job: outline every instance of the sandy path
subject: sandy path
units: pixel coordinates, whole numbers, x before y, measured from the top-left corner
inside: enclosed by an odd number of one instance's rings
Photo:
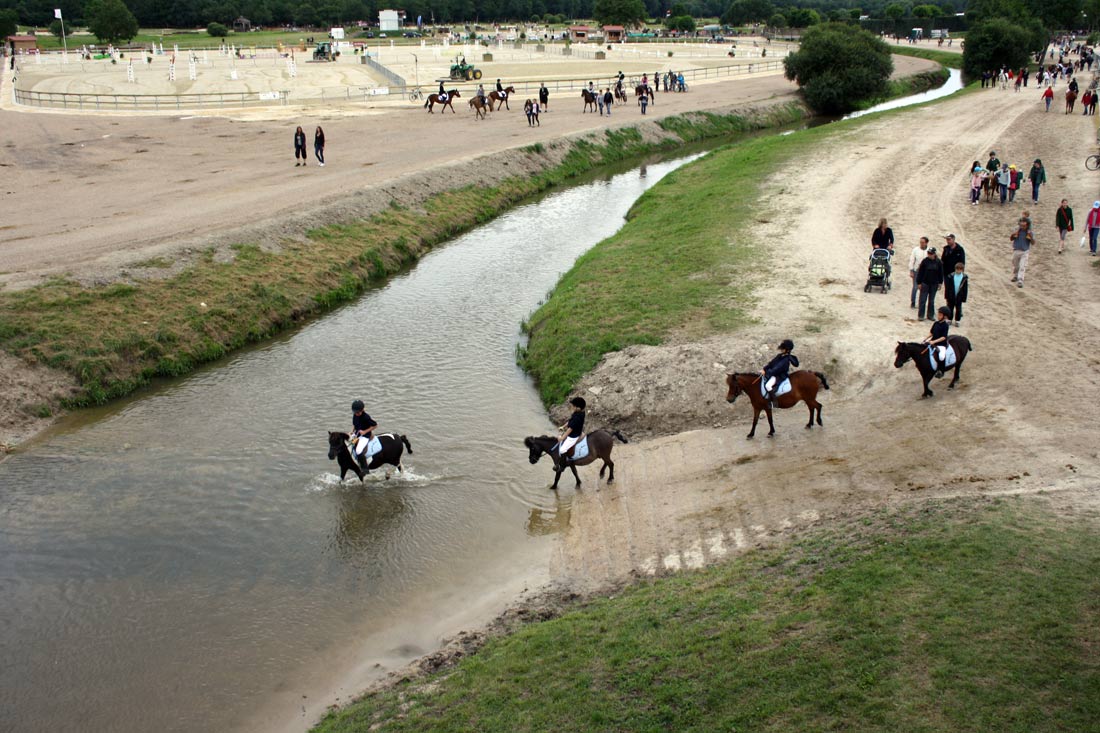
[[[240,227],[270,226],[277,235],[286,216],[317,208],[346,193],[393,185],[409,174],[440,167],[439,190],[471,182],[460,166],[441,167],[513,147],[596,128],[633,123],[641,117],[632,104],[609,119],[581,112],[581,103],[570,96],[552,96],[540,128],[528,129],[518,104],[510,112],[479,123],[462,106],[456,115],[429,115],[417,106],[395,109],[253,110],[231,117],[34,114],[0,110],[0,166],[6,215],[0,230],[0,284],[19,287],[49,274],[70,273],[87,280],[113,277],[125,263],[180,249],[207,246],[212,237],[229,236]],[[663,115],[792,96],[794,85],[773,74],[696,85],[690,94],[659,94],[654,112]],[[327,167],[294,168],[292,138],[295,124],[302,125],[310,139],[316,124],[325,127]],[[928,61],[898,58],[898,75],[931,68]]]
[[[680,425],[699,429],[616,448],[616,485],[597,485],[592,468],[582,475],[588,483],[572,500],[570,523],[551,568],[558,577],[583,583],[695,566],[842,510],[928,496],[1076,489],[1095,491],[1100,475],[1091,408],[1100,392],[1097,274],[1091,257],[1077,247],[1078,232],[1066,254],[1058,255],[1053,211],[1064,196],[1081,220],[1100,190],[1100,177],[1083,169],[1083,158],[1096,136],[1095,122],[1078,115],[1046,114],[1020,96],[1000,91],[970,95],[845,131],[808,166],[794,165],[769,183],[773,223],[758,225],[753,237],[783,253],[760,296],[759,327],[748,333],[691,344],[635,348],[609,357],[582,385],[595,388],[595,421],[645,433],[645,415],[680,415]],[[928,331],[908,307],[907,254],[922,233],[941,248],[945,232],[955,232],[966,249],[972,294],[960,332],[975,344],[956,392],[947,391],[948,378],[933,385],[936,397],[922,401],[914,367],[892,368],[896,340],[920,340]],[[825,430],[804,431],[804,407],[778,414],[776,439],[744,440],[751,414],[743,398],[729,407],[722,379],[726,369],[752,370],[788,334],[798,343],[805,367],[826,371],[834,389],[823,394]],[[1036,207],[1026,203],[968,205],[964,170],[992,149],[1019,165],[1041,156],[1051,177]],[[870,232],[881,215],[888,216],[899,243],[896,286],[890,294],[863,294]],[[1024,290],[1010,284],[1010,233],[1020,212],[1030,206],[1038,237]]]

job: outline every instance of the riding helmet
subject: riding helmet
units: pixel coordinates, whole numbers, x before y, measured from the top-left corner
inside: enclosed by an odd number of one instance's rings
[[[950,308],[946,306],[940,306],[936,311],[943,314],[950,319],[952,315],[952,312]]]
[[[570,400],[570,404],[582,410],[586,408],[586,401],[581,397],[575,397]]]
[[[356,412],[364,410],[365,406],[363,401],[358,399],[352,402],[352,411]]]
[[[784,339],[779,346],[779,350],[793,351],[795,346],[793,341],[789,339]]]

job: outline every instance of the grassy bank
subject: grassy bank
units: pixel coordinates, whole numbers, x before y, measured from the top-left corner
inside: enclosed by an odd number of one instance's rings
[[[934,61],[948,68],[961,69],[963,60],[962,54],[917,47],[899,46],[890,46],[890,51],[894,54],[910,56]]]
[[[321,721],[319,733],[501,731],[878,731],[1093,731],[1100,716],[1100,661],[1094,651],[1100,643],[1100,535],[1095,516],[1070,520],[1056,516],[1034,498],[980,503],[970,499],[899,509],[810,534],[786,549],[756,551],[709,570],[637,584],[622,593],[492,641],[455,668],[370,695]]]
[[[183,272],[166,279],[88,287],[60,279],[24,291],[0,292],[0,348],[25,359],[68,371],[77,377],[83,392],[67,406],[97,403],[128,393],[156,376],[179,376],[240,346],[263,339],[358,296],[365,289],[419,257],[433,245],[485,221],[522,200],[600,166],[654,151],[674,149],[684,142],[790,123],[807,115],[802,106],[790,102],[749,116],[693,114],[666,121],[667,137],[645,139],[638,129],[626,128],[598,133],[568,144],[567,153],[537,144],[523,150],[543,170],[541,174],[503,179],[497,186],[477,186],[436,194],[416,210],[396,206],[369,219],[310,231],[304,241],[287,241],[278,252],[265,251],[253,244],[239,244],[230,262],[212,250]],[[169,262],[144,263],[155,270]]]

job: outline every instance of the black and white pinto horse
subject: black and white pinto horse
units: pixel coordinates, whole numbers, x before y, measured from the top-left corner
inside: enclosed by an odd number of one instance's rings
[[[328,456],[330,460],[337,460],[340,467],[340,478],[342,482],[349,471],[354,472],[362,482],[366,473],[387,464],[395,466],[399,472],[403,470],[401,459],[405,449],[411,455],[413,451],[405,435],[383,434],[376,436],[383,449],[372,456],[365,471],[361,469],[348,447],[349,434],[341,432],[329,432],[329,451]],[[384,478],[390,479],[388,470]]]
[[[935,373],[930,363],[927,344],[910,342],[898,342],[895,352],[895,367],[900,368],[912,359],[922,378],[924,387],[922,398],[932,397],[934,392],[928,387]],[[956,335],[948,337],[947,342],[955,352],[956,360],[953,366],[954,374],[948,388],[953,390],[959,380],[960,370],[966,356],[973,348],[970,342],[966,337]]]

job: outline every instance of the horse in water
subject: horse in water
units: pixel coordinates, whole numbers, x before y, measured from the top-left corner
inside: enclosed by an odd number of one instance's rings
[[[928,357],[929,346],[923,343],[903,342],[898,342],[895,352],[896,356],[894,366],[899,369],[912,358],[922,377],[924,389],[922,399],[935,395],[929,385],[935,373]],[[956,353],[956,361],[953,367],[954,371],[953,378],[949,385],[948,389],[954,389],[959,379],[960,370],[966,356],[973,348],[970,342],[966,337],[957,335],[948,337],[947,342]]]
[[[341,470],[340,477],[342,482],[348,471],[354,472],[362,482],[365,474],[386,464],[396,466],[399,472],[403,470],[401,459],[405,448],[411,456],[413,450],[405,435],[385,434],[376,436],[382,447],[381,451],[373,455],[365,471],[361,469],[348,447],[347,443],[350,437],[347,433],[339,432],[329,432],[329,452],[328,456],[330,460],[337,460]],[[385,477],[389,478],[388,471]]]
[[[496,109],[498,112],[502,105],[507,109],[511,110],[508,104],[508,100],[515,92],[514,86],[509,86],[504,88],[504,94],[503,95],[495,90],[490,92],[488,96],[490,111],[493,111],[493,103],[497,102]]]
[[[490,103],[488,102],[482,97],[476,96],[469,100],[469,105],[472,110],[475,111],[476,119],[486,119],[486,109],[491,110]]]
[[[441,100],[439,93],[433,93],[428,96],[426,101],[424,107],[428,109],[429,113],[433,113],[434,106],[437,104],[441,105],[441,111],[445,112],[446,108],[451,107],[452,113],[456,113],[453,106],[453,100],[461,96],[458,89],[447,91],[446,100]]]
[[[585,89],[582,89],[582,98],[584,102],[584,108],[582,112],[583,113],[588,111],[589,106],[591,106],[591,111],[596,112],[597,108],[598,92],[591,92]]]
[[[798,370],[789,375],[791,390],[776,398],[776,404],[781,409],[790,408],[804,400],[809,409],[810,420],[805,427],[812,430],[815,418],[818,425],[823,425],[821,418],[821,405],[816,399],[819,388],[830,389],[824,373],[805,370]],[[767,437],[772,437],[775,432],[771,403],[764,398],[761,388],[762,375],[756,373],[727,373],[726,381],[728,388],[726,399],[731,405],[743,391],[748,395],[754,411],[752,427],[747,437],[750,439],[754,437],[761,411],[766,412],[770,429]]]
[[[532,465],[536,464],[544,452],[550,456],[554,465],[555,477],[551,489],[557,490],[560,477],[567,467],[571,469],[578,487],[582,484],[575,467],[587,465],[598,459],[603,461],[599,474],[602,479],[605,469],[610,469],[608,483],[614,482],[614,463],[610,458],[615,439],[627,444],[627,439],[619,430],[600,429],[587,434],[589,452],[586,457],[575,461],[568,458],[563,460],[558,453],[559,439],[550,436],[526,437],[524,443],[529,450],[529,460]]]

